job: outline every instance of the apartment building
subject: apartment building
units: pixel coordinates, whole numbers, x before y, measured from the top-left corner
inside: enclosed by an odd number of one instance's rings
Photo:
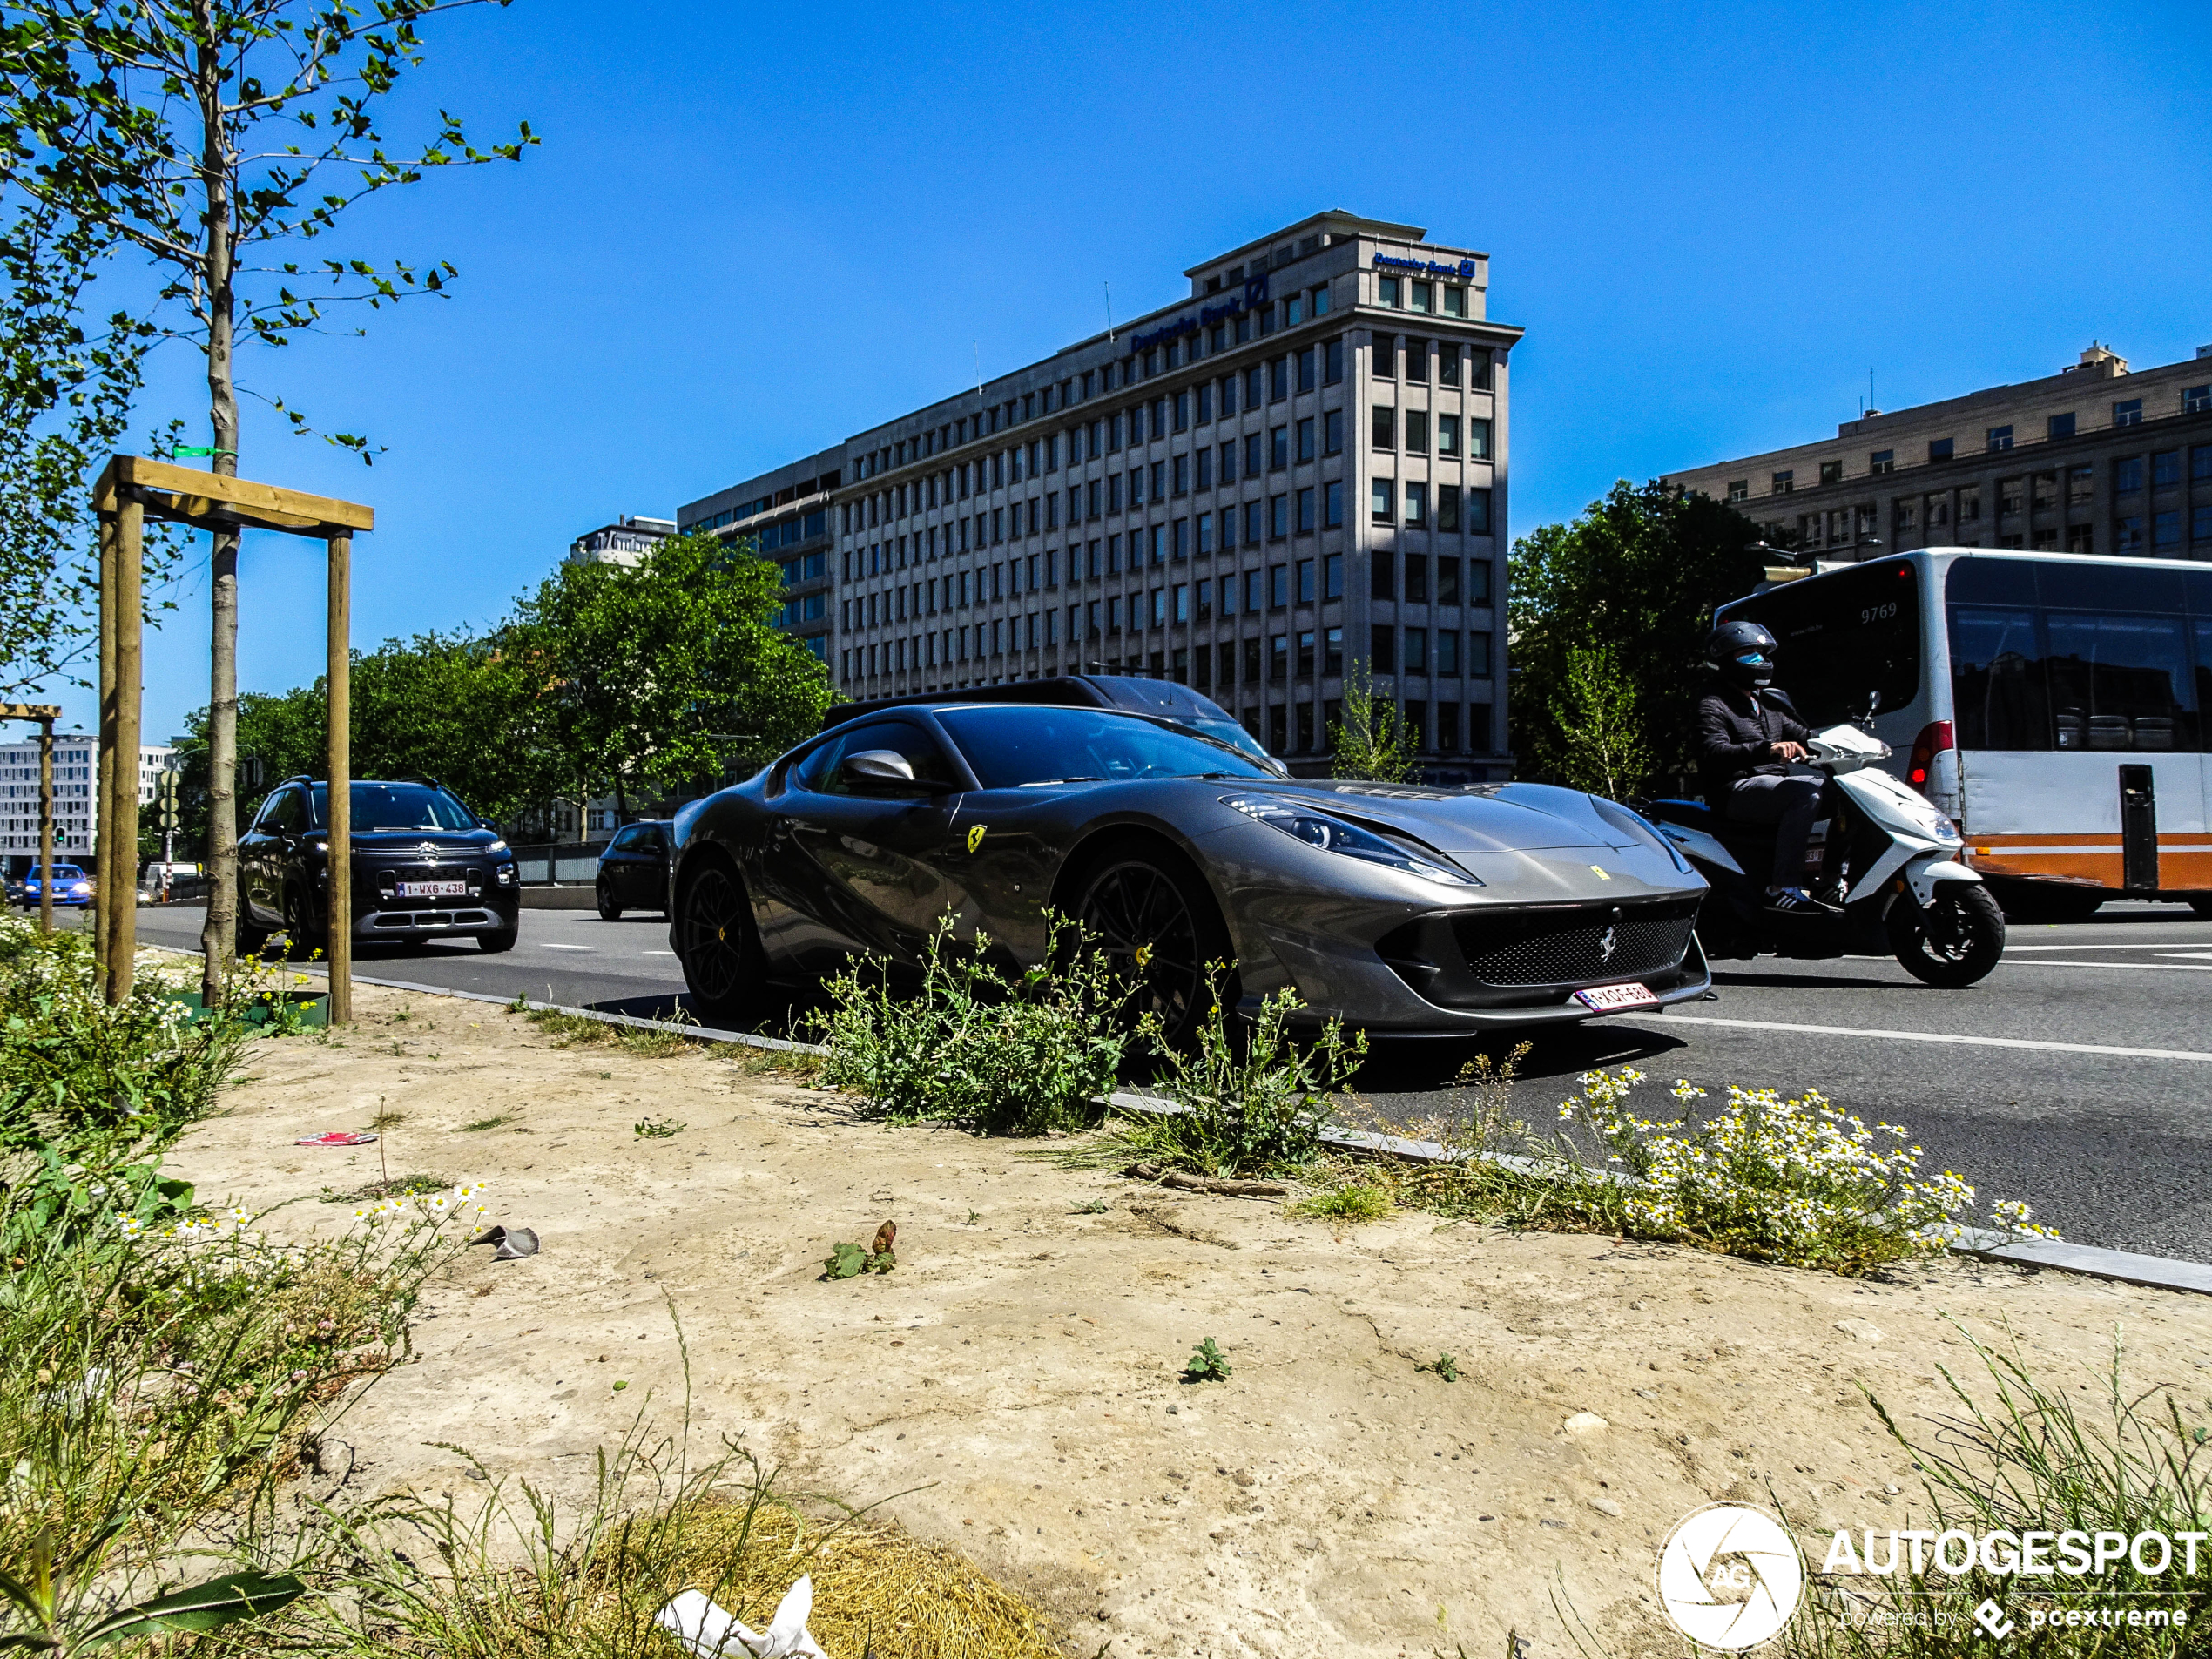
[[[1855,560],[1931,544],[2212,560],[2212,345],[2190,360],[2136,372],[2109,347],[2093,343],[2074,364],[2049,377],[1897,411],[1872,411],[1838,426],[1836,438],[1670,474],[1671,482],[1732,503],[1760,523],[1768,540],[1837,560]]]
[[[1488,255],[1427,242],[1426,230],[1332,211],[1188,267],[1189,296],[1022,368],[860,432],[839,445],[678,508],[678,528],[745,539],[784,567],[786,626],[814,651],[852,697],[928,692],[1074,671],[1143,674],[1178,679],[1230,707],[1272,752],[1320,765],[1347,675],[1365,674],[1404,714],[1433,770],[1473,778],[1503,772],[1508,354],[1523,331],[1487,320]]]
[[[53,737],[54,850],[56,860],[85,863],[96,854],[97,736],[89,733],[57,732]],[[39,844],[39,744],[34,739],[0,743],[0,853],[10,873],[20,873],[35,863]],[[174,748],[147,745],[140,749],[138,773],[139,800],[142,810],[153,803],[161,773],[173,765]]]

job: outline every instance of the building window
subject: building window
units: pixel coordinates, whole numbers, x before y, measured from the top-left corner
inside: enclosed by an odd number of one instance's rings
[[[1332,529],[1340,528],[1344,523],[1343,487],[1341,482],[1332,481],[1323,485],[1324,528]]]
[[[2191,539],[2194,545],[2203,547],[2212,543],[2212,503],[2196,505],[2192,510]]]
[[[1375,550],[1370,556],[1370,586],[1371,598],[1387,601],[1395,596],[1395,571],[1394,555],[1386,550]]]
[[[1325,412],[1322,417],[1323,453],[1327,455],[1335,455],[1342,453],[1343,444],[1344,420],[1342,410],[1332,409]]]
[[[2182,395],[2182,414],[2198,414],[2212,412],[2212,384],[2184,388]]]
[[[1312,487],[1303,487],[1295,491],[1295,523],[1297,530],[1301,534],[1312,532],[1317,529],[1315,489]]]
[[[1295,458],[1300,463],[1310,462],[1316,459],[1315,441],[1315,420],[1312,417],[1305,417],[1296,422],[1296,447]]]
[[[2143,464],[2141,456],[2118,459],[2113,464],[2114,489],[2116,495],[2140,492],[2143,483]]]
[[[1409,526],[1420,526],[1426,523],[1426,488],[1424,483],[1408,481],[1404,487],[1405,523]]]
[[[1487,419],[1470,418],[1465,422],[1467,459],[1476,461],[1489,460],[1492,455],[1492,421]]]
[[[1399,279],[1393,276],[1382,276],[1378,279],[1378,305],[1389,308],[1399,308],[1401,305],[1401,283]]]
[[[1489,632],[1479,631],[1467,635],[1466,671],[1470,678],[1487,679],[1492,676],[1492,636]]]
[[[2093,466],[2084,465],[2069,468],[2067,474],[2067,500],[2070,505],[2089,502],[2094,496],[2095,469]]]
[[[1297,354],[1297,389],[1301,393],[1312,392],[1317,388],[1316,372],[1317,368],[1315,347],[1306,347]]]
[[[1726,500],[1731,503],[1743,502],[1749,499],[1748,480],[1730,481],[1726,486]]]
[[[1289,358],[1285,356],[1273,359],[1269,366],[1270,401],[1280,401],[1290,396]]]
[[[1821,462],[1819,466],[1819,482],[1824,485],[1838,483],[1842,480],[1842,463],[1838,461]]]
[[[2112,425],[2116,428],[2140,425],[2142,418],[2141,403],[2140,398],[2114,402]]]
[[[2143,521],[2141,516],[2121,517],[2116,523],[2115,552],[2123,555],[2140,553],[2144,546]]]
[[[1434,642],[1435,653],[1434,673],[1441,677],[1457,677],[1460,672],[1460,636],[1457,631],[1438,631]]]
[[[1343,597],[1344,588],[1343,579],[1344,555],[1332,553],[1323,559],[1323,597],[1327,599],[1336,599]]]
[[[1413,312],[1427,314],[1433,311],[1433,284],[1426,280],[1416,280],[1409,283],[1408,298],[1408,308]]]
[[[1313,678],[1316,665],[1315,659],[1316,635],[1313,630],[1304,630],[1298,632],[1295,671],[1298,679],[1309,680]],[[1310,746],[1311,722],[1311,705],[1301,705],[1301,713],[1307,738],[1305,746]]]
[[[1460,419],[1456,415],[1440,415],[1437,418],[1437,454],[1443,457],[1456,457],[1459,452]]]
[[[1395,645],[1395,630],[1388,625],[1376,625],[1371,629],[1370,667],[1374,673],[1389,674],[1396,672]]]
[[[1954,457],[1954,442],[1953,438],[1947,438],[1930,440],[1928,446],[1928,459],[1931,463],[1947,462]]]
[[[1323,383],[1330,385],[1339,383],[1343,378],[1343,341],[1339,338],[1323,342]]]
[[[1244,540],[1247,545],[1256,545],[1262,540],[1264,504],[1257,500],[1244,504]]]
[[[1869,475],[1886,475],[1894,472],[1894,451],[1890,449],[1871,452],[1869,462]]]
[[[2075,435],[2076,417],[2074,412],[2047,416],[2047,440],[2051,441],[2071,438]]]
[[[1460,529],[1460,492],[1457,486],[1440,484],[1435,490],[1435,526],[1440,532],[1457,532]]]
[[[1289,637],[1284,633],[1270,636],[1269,643],[1268,678],[1272,682],[1284,682],[1288,677],[1289,656]]]
[[[2180,451],[2176,450],[2155,454],[2152,457],[2152,485],[2154,489],[2165,489],[2178,486],[2181,481]]]
[[[1271,470],[1282,470],[1289,465],[1290,456],[1289,428],[1285,426],[1278,426],[1271,428],[1269,435],[1269,465]]]
[[[1468,535],[1487,536],[1493,534],[1492,491],[1486,488],[1474,488],[1466,491],[1465,529]]]
[[[2179,548],[2181,543],[2181,515],[2177,509],[2157,512],[2153,518],[2153,547],[2161,552]]]
[[[1428,558],[1426,555],[1408,554],[1404,557],[1403,597],[1407,604],[1426,604],[1428,597]]]
[[[1289,533],[1289,496],[1284,494],[1277,494],[1269,499],[1269,534],[1271,540],[1283,540]]]
[[[1442,314],[1450,317],[1463,317],[1467,315],[1467,289],[1460,285],[1447,284],[1441,287]]]
[[[1428,448],[1428,418],[1426,410],[1409,409],[1405,414],[1405,448],[1410,453],[1426,454]]]
[[[1327,629],[1324,635],[1322,672],[1325,677],[1340,676],[1343,671],[1343,630],[1340,626]]]
[[[2068,526],[2067,536],[2067,552],[2089,556],[2094,553],[2094,528],[2087,524]]]
[[[1372,339],[1372,375],[1379,379],[1394,379],[1396,371],[1396,350],[1394,335],[1377,334]]]
[[[1776,470],[1771,475],[1770,493],[1777,495],[1792,493],[1794,488],[1792,469]]]
[[[1296,589],[1298,603],[1304,604],[1313,603],[1316,597],[1316,580],[1315,560],[1306,559],[1298,562],[1296,567]]]
[[[1394,504],[1394,482],[1389,479],[1377,478],[1371,482],[1371,516],[1375,523],[1387,525],[1393,522]]]
[[[1386,406],[1377,406],[1371,410],[1372,447],[1378,450],[1391,450],[1395,448],[1395,409]]]
[[[1404,375],[1408,381],[1426,385],[1429,379],[1428,359],[1428,343],[1426,340],[1408,337],[1405,342]]]

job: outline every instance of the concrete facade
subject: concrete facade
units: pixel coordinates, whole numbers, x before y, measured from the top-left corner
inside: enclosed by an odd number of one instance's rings
[[[2094,344],[2074,365],[2050,377],[1841,423],[1835,439],[1669,474],[1670,481],[1731,503],[1760,523],[1768,540],[1840,561],[1932,544],[2212,560],[2212,346],[2185,361],[2132,373],[2125,359]]]
[[[56,860],[83,863],[97,853],[94,802],[97,778],[97,737],[91,733],[56,732],[53,741],[54,799],[54,852]],[[33,739],[0,744],[0,853],[11,873],[18,873],[36,862],[39,832],[39,748]],[[139,800],[142,810],[154,802],[160,774],[173,764],[174,748],[147,745],[139,751]]]
[[[676,533],[675,521],[633,516],[621,516],[611,523],[585,534],[571,543],[567,561],[572,563],[594,561],[632,567],[661,540]]]
[[[841,445],[679,508],[678,524],[733,538],[759,534],[761,555],[785,564],[787,627],[811,644],[849,696],[927,692],[1072,671],[1155,674],[1193,685],[1231,710],[1274,752],[1319,766],[1346,673],[1364,672],[1417,724],[1432,772],[1475,777],[1504,770],[1504,598],[1507,513],[1507,356],[1522,331],[1487,320],[1487,255],[1427,243],[1423,229],[1328,212],[1190,267],[1190,296],[1008,374],[857,434]]]

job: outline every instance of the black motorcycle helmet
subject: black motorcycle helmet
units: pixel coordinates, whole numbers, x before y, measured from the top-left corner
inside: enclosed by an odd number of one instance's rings
[[[1748,620],[1732,620],[1716,626],[1709,640],[1708,658],[1719,674],[1730,684],[1751,691],[1764,690],[1772,683],[1778,642],[1767,628]]]

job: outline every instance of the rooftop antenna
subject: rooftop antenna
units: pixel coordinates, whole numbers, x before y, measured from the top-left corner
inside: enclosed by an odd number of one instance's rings
[[[1109,340],[1111,344],[1115,339],[1115,332],[1110,307],[1110,281],[1106,281],[1102,284],[1104,290],[1106,312],[1109,327]]]

